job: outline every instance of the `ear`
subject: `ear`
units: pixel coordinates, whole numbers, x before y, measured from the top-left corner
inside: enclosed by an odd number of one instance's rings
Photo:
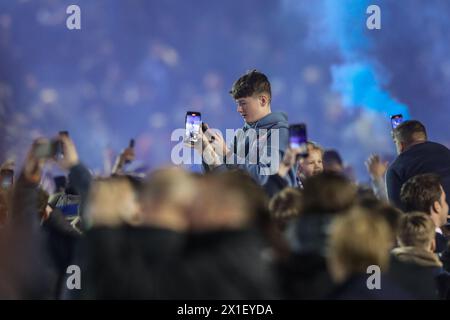
[[[441,203],[439,201],[435,201],[431,207],[431,209],[430,207],[432,213],[440,213],[442,209]]]
[[[267,95],[262,94],[262,96],[261,94],[259,98],[260,100],[261,106],[265,107],[266,106],[269,104],[269,99]]]
[[[406,148],[406,144],[404,142],[400,142],[400,152],[404,152],[404,151]]]

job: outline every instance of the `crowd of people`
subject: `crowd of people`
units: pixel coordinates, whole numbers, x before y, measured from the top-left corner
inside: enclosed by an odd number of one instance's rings
[[[369,186],[357,184],[345,170],[341,156],[337,150],[324,150],[317,142],[307,141],[307,154],[291,148],[288,142],[289,132],[286,115],[271,111],[270,83],[264,74],[252,70],[237,80],[230,93],[237,102],[237,110],[245,120],[244,131],[277,128],[281,140],[279,154],[281,160],[274,175],[262,174],[268,163],[250,163],[247,158],[242,164],[221,163],[220,157],[233,157],[241,141],[246,148],[245,158],[251,152],[252,144],[238,138],[233,146],[226,146],[220,136],[205,130],[195,147],[205,151],[213,160],[204,163],[205,172],[201,175],[173,166],[150,171],[144,178],[126,171],[126,165],[134,160],[133,147],[126,148],[118,158],[109,177],[95,177],[79,157],[74,141],[65,134],[53,139],[37,139],[31,146],[22,168],[9,183],[3,183],[0,195],[1,224],[0,241],[0,298],[35,299],[392,299],[450,299],[450,258],[447,195],[450,191],[450,150],[441,144],[428,141],[425,126],[416,120],[404,121],[391,133],[399,155],[390,166],[375,154],[365,162],[373,183]],[[51,195],[43,187],[43,167],[51,161],[67,173],[65,177],[55,177],[58,186]],[[41,151],[60,143],[60,154]],[[12,170],[14,164],[4,163],[2,173]],[[78,280],[72,275],[73,265],[80,269]]]

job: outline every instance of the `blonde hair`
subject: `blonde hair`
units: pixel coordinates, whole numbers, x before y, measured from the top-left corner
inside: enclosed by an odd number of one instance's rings
[[[324,149],[318,144],[314,142],[308,140],[307,145],[308,152],[315,151],[319,151],[322,157],[323,157],[324,153]]]
[[[329,252],[330,264],[338,264],[330,267],[339,268],[343,277],[358,273],[366,273],[367,269],[370,265],[376,265],[380,267],[382,271],[387,270],[389,261],[389,251],[392,245],[393,235],[386,221],[381,217],[371,214],[364,209],[358,207],[353,209],[348,213],[342,216],[337,217],[332,224],[331,229]]]
[[[136,218],[137,210],[137,200],[131,184],[125,177],[114,177],[113,178],[99,179],[93,182],[88,198],[88,205],[86,210],[87,226],[107,226],[111,227],[118,226],[125,223],[132,223]]]
[[[413,212],[404,215],[401,219],[399,227],[398,236],[398,241],[401,246],[406,246],[419,247],[423,248],[427,247],[434,238],[435,234],[435,226],[433,222],[430,217],[426,214],[421,212]]]

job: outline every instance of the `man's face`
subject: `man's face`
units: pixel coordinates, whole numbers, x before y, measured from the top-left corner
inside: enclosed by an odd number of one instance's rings
[[[300,177],[301,173],[304,177],[308,178],[312,176],[316,175],[322,172],[323,171],[322,154],[319,150],[316,150],[312,149],[314,150],[309,150],[309,154],[307,158],[303,159],[301,159],[298,167],[298,171],[297,173]]]
[[[250,123],[255,122],[262,118],[265,114],[265,110],[266,104],[265,106],[266,101],[265,97],[255,95],[243,98],[236,99],[237,107],[237,111],[243,118],[245,122]]]
[[[442,191],[439,203],[440,205],[439,215],[440,219],[440,226],[446,225],[448,216],[449,211],[449,207],[447,202],[446,199],[446,195],[441,185],[441,189]]]

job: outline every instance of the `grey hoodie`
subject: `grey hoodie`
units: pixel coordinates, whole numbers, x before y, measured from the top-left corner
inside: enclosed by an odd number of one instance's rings
[[[235,141],[231,149],[234,153],[231,159],[227,159],[227,163],[222,165],[216,169],[220,170],[238,168],[248,172],[258,183],[264,187],[270,182],[270,177],[277,174],[279,164],[282,160],[289,143],[289,126],[287,116],[284,112],[273,112],[253,123],[245,123],[242,129],[236,133]],[[285,178],[285,186],[297,186],[295,175],[295,168],[292,168]],[[256,138],[252,137],[252,133],[256,133]]]

